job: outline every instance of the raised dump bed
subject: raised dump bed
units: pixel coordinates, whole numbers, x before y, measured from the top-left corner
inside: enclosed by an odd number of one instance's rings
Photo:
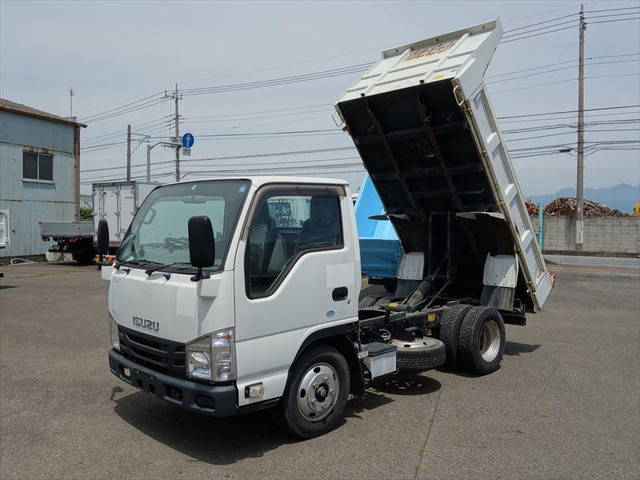
[[[399,237],[405,253],[424,253],[424,278],[429,278],[444,291],[476,298],[490,294],[482,286],[493,285],[487,275],[501,269],[518,272],[515,301],[534,311],[542,307],[552,287],[552,282],[537,244],[520,188],[484,84],[484,74],[502,34],[501,23],[497,20],[385,51],[380,62],[371,68],[338,102],[336,107],[350,134]],[[512,265],[507,264],[509,256],[518,260]]]

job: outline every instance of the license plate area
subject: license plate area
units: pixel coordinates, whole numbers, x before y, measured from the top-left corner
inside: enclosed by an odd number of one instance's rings
[[[131,368],[122,366],[120,370],[122,378],[129,383],[134,386],[150,393],[155,393],[156,377],[152,375],[135,368]]]

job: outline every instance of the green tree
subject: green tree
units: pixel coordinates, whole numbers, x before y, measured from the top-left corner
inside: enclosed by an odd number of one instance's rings
[[[80,210],[80,219],[83,220],[92,220],[93,216],[93,211],[91,208],[87,208],[81,207]]]

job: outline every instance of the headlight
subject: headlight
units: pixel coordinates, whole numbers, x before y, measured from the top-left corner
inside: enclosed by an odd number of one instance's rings
[[[211,341],[210,336],[206,336],[191,343],[186,345],[186,363],[188,376],[198,378],[211,380]]]
[[[116,322],[110,312],[108,312],[109,324],[110,331],[111,345],[115,350],[120,350],[119,338],[118,327]]]
[[[186,363],[187,375],[193,378],[205,379],[215,381],[228,381],[236,379],[234,352],[234,334],[233,329],[225,329],[211,334],[186,345]]]

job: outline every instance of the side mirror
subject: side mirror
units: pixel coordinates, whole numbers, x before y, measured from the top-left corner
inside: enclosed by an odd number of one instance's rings
[[[101,255],[108,253],[109,245],[109,229],[107,221],[103,219],[98,222],[97,237],[97,252]]]
[[[190,262],[192,266],[196,267],[198,270],[197,274],[190,279],[193,281],[198,281],[204,278],[208,278],[208,274],[203,274],[202,269],[213,266],[215,262],[215,243],[211,221],[208,216],[194,216],[189,219],[188,224]]]

